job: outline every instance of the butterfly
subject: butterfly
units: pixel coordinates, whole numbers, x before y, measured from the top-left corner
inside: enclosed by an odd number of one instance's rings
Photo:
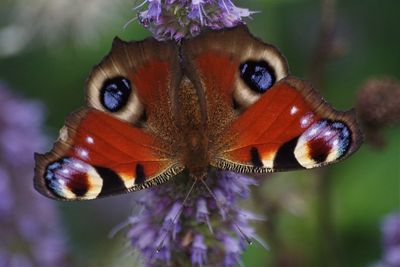
[[[159,42],[152,38],[141,41],[125,42],[115,37],[110,52],[91,72],[86,85],[86,106],[69,115],[52,150],[45,154],[35,154],[36,164],[34,182],[35,188],[45,196],[60,200],[85,200],[139,190],[164,183],[184,171],[197,179],[202,179],[211,168],[242,173],[261,173],[321,167],[344,159],[356,151],[362,143],[362,135],[353,110],[342,112],[332,108],[307,82],[289,75],[286,59],[277,48],[252,36],[244,25],[233,28],[206,32],[178,44],[172,41]]]

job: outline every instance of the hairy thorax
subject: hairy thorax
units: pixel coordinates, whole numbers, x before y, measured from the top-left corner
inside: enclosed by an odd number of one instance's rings
[[[179,148],[182,164],[188,169],[189,173],[197,177],[202,176],[207,170],[210,161],[209,154],[209,144],[208,131],[206,121],[206,113],[204,108],[200,104],[199,97],[192,82],[188,79],[184,78],[181,83],[177,100],[176,114],[173,114],[176,118],[175,122],[179,138]]]

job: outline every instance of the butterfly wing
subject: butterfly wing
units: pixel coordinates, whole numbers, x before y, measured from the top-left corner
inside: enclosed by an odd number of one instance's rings
[[[263,96],[228,127],[223,135],[228,142],[226,148],[212,163],[217,167],[238,172],[267,172],[306,168],[314,168],[333,163],[343,159],[357,150],[362,142],[362,138],[353,111],[339,112],[330,107],[308,83],[292,77],[287,77],[270,88]]]
[[[184,43],[183,50],[188,72],[194,72],[199,79],[198,83],[204,88],[207,105],[209,126],[215,138],[211,139],[214,156],[210,164],[221,169],[239,172],[268,172],[304,168],[313,168],[335,162],[348,156],[360,146],[362,138],[353,112],[340,112],[332,109],[308,83],[289,76],[286,60],[276,48],[255,38],[243,26],[228,30],[206,33]]]
[[[60,133],[59,139],[51,152],[44,155],[36,155],[36,170],[35,185],[38,191],[50,197],[65,199],[91,199],[114,194],[138,190],[167,181],[171,177],[180,172],[182,168],[171,160],[171,156],[168,151],[164,151],[154,136],[130,125],[103,112],[92,109],[83,109],[70,115]]]
[[[176,151],[174,151],[173,135],[175,130],[169,104],[169,93],[180,78],[176,47],[173,43],[163,43],[150,39],[140,42],[127,43],[116,39],[110,52],[99,65],[95,66],[88,80],[86,88],[86,101],[88,107],[71,114],[60,132],[60,136],[51,151],[43,155],[37,154],[34,183],[37,190],[48,197],[64,200],[90,199],[142,189],[164,182],[181,171],[183,167],[176,161]]]

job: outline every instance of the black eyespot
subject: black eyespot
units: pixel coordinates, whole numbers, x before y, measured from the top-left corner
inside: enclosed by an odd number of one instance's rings
[[[131,85],[129,80],[123,77],[116,77],[105,81],[101,90],[100,95],[100,101],[104,108],[111,112],[116,112],[126,105],[132,90],[131,89]]]
[[[249,60],[242,64],[241,64],[239,68],[241,77],[247,86],[249,86],[253,90],[259,93],[264,93],[275,83],[276,79],[275,74],[271,66],[264,60],[258,61]]]

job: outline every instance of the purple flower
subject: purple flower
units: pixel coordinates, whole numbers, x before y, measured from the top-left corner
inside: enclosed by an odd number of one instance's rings
[[[389,215],[384,219],[381,230],[382,232],[383,257],[381,261],[374,266],[377,267],[396,267],[400,266],[400,213],[394,213]]]
[[[133,10],[142,9],[138,14],[139,22],[153,33],[154,37],[160,40],[168,40],[170,39],[177,40],[198,35],[202,28],[219,29],[233,27],[243,23],[243,18],[250,17],[254,12],[247,9],[237,7],[229,0],[146,0]],[[148,8],[143,10],[144,5]]]
[[[228,267],[235,266],[242,252],[242,249],[238,240],[227,235],[225,235],[222,240],[223,244],[226,249],[225,250],[224,264],[223,265],[224,267]]]
[[[207,260],[207,256],[206,251],[207,253],[207,248],[204,242],[204,238],[202,235],[196,234],[193,240],[192,247],[191,261],[193,265],[198,265],[202,267],[203,265]]]
[[[383,245],[385,249],[389,249],[400,245],[400,213],[396,213],[389,215],[386,217],[382,226],[383,240]]]
[[[0,169],[0,195],[2,196],[2,200],[0,202],[0,218],[1,218],[11,213],[11,210],[14,205],[14,200],[12,196],[12,191],[10,190],[11,186],[11,183],[10,178],[8,174],[5,169]]]
[[[225,190],[229,190],[233,193],[235,194],[239,194],[242,198],[247,198],[250,191],[249,186],[253,185],[257,185],[257,184],[254,179],[249,178],[233,172],[228,172],[227,174],[221,177],[218,181],[218,182]],[[237,182],[232,184],[231,180],[237,180]]]
[[[71,266],[66,261],[67,252],[66,243],[60,225],[55,207],[52,203],[40,196],[33,190],[32,181],[32,173],[34,166],[33,155],[35,151],[43,150],[47,140],[42,132],[43,124],[43,111],[39,102],[29,101],[13,96],[4,85],[0,84],[0,193],[1,197],[0,206],[0,234],[1,238],[0,251],[0,266],[16,266],[20,267],[29,266]]]
[[[197,201],[197,207],[196,205],[197,210],[196,214],[196,218],[198,222],[205,223],[207,224],[210,232],[213,233],[212,227],[209,220],[209,212],[207,206],[206,200],[202,198],[199,198]]]
[[[262,240],[256,235],[254,229],[249,225],[250,221],[265,219],[235,206],[238,198],[247,198],[250,185],[256,185],[254,179],[249,178],[228,172],[214,172],[204,181],[198,181],[193,190],[185,201],[188,189],[194,182],[193,178],[187,177],[183,174],[176,177],[169,183],[148,189],[138,203],[142,205],[144,209],[141,214],[131,217],[128,236],[134,249],[139,251],[146,266],[152,267],[161,266],[233,266],[238,262],[250,239],[254,239],[266,246]]]
[[[175,241],[176,235],[180,230],[179,219],[180,216],[182,205],[183,204],[178,201],[173,204],[172,207],[165,218],[163,224],[161,231],[166,234],[171,233],[172,233],[172,237]],[[164,240],[158,240],[161,242],[157,242],[160,244]]]

